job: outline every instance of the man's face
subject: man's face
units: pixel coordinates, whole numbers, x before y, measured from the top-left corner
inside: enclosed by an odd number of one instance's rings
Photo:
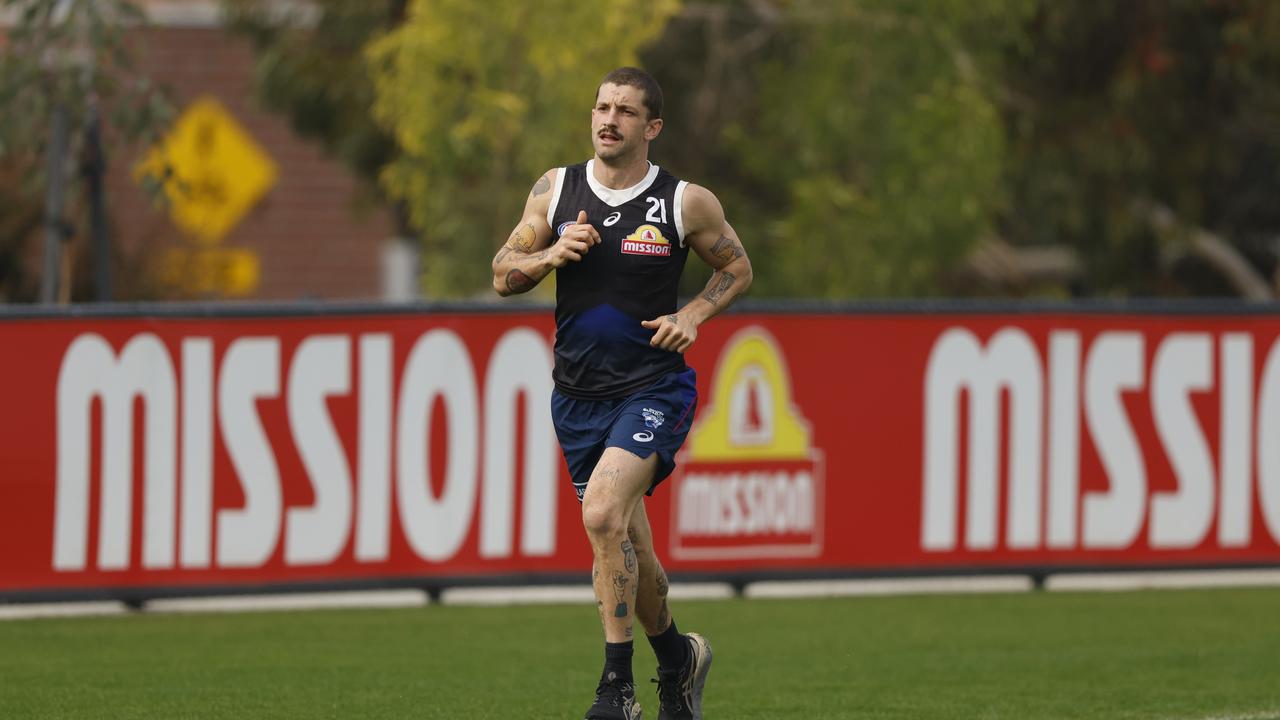
[[[650,120],[644,104],[644,94],[642,90],[628,85],[616,85],[612,83],[601,85],[592,114],[592,140],[597,157],[606,161],[625,157],[640,150],[658,135],[662,125],[661,119]]]

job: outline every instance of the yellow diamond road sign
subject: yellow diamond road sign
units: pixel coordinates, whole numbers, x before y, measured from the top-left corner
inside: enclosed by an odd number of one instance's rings
[[[198,239],[207,243],[218,243],[276,182],[278,173],[276,164],[225,108],[213,98],[205,97],[193,102],[178,119],[169,135],[152,147],[146,158],[134,170],[139,180],[148,177],[162,182],[170,207],[170,215],[175,224]]]

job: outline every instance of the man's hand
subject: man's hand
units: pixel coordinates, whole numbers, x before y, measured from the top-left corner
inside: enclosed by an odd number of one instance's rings
[[[589,249],[601,242],[600,236],[594,227],[587,222],[587,215],[584,210],[580,210],[575,224],[570,225],[559,238],[549,249],[547,260],[552,267],[559,268],[571,261],[579,262]]]
[[[641,325],[646,328],[657,330],[650,342],[651,346],[670,351],[682,353],[693,344],[697,336],[697,328],[692,319],[685,317],[678,313],[674,313],[652,320],[642,321]]]

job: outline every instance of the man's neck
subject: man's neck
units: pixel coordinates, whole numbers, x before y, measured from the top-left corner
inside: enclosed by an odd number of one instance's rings
[[[592,164],[594,177],[599,183],[608,188],[618,190],[631,187],[642,181],[649,171],[650,165],[646,157],[641,156],[628,160],[617,160],[610,163],[602,160],[597,156]]]

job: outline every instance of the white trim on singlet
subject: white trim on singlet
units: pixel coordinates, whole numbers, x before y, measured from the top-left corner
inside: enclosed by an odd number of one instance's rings
[[[685,227],[684,229],[682,206],[684,192],[689,183],[686,181],[680,180],[674,192],[673,203],[673,218],[679,240],[679,246],[683,248],[686,244],[685,239]]]
[[[594,158],[586,163],[586,178],[590,188],[601,201],[612,207],[618,207],[634,199],[650,187],[656,178],[660,169],[657,165],[650,163],[648,172],[640,182],[630,187],[622,189],[614,189],[606,187],[595,178],[593,173],[594,165]]]
[[[552,243],[556,240],[555,232],[556,228],[553,223],[553,219],[561,193],[564,181],[566,175],[565,168],[557,168],[553,193],[550,200],[546,216],[547,222],[553,233]]]

